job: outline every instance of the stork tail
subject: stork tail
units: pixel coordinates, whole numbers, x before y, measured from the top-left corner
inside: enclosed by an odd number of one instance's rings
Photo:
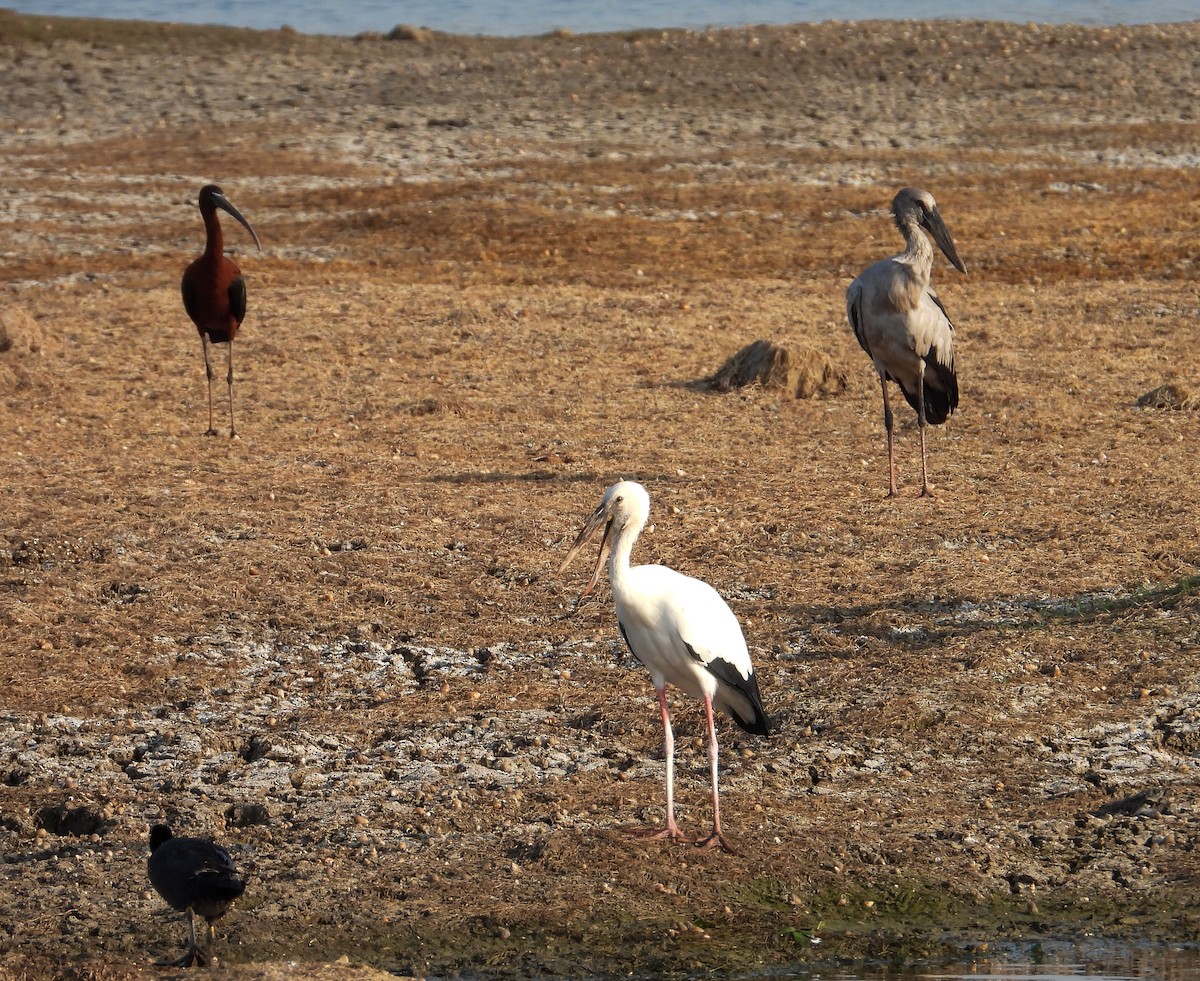
[[[940,362],[934,349],[925,356],[926,365],[924,391],[926,423],[933,425],[943,424],[959,405],[959,392],[957,378],[954,369]],[[919,412],[919,403],[917,391],[910,392],[906,386],[900,385],[902,392],[906,400],[913,410]]]

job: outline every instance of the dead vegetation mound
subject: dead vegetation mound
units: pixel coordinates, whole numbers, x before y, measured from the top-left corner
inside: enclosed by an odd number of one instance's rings
[[[50,346],[43,323],[19,308],[10,306],[0,309],[0,389],[13,390],[29,387],[33,380],[31,370]]]
[[[706,381],[711,388],[722,393],[756,383],[768,388],[782,390],[791,398],[808,399],[820,394],[835,395],[845,390],[847,383],[846,373],[838,368],[828,356],[812,348],[803,348],[794,353],[770,341],[759,339],[745,346],[732,356]]]
[[[15,307],[0,309],[0,354],[7,354],[11,352],[16,355],[39,354],[44,350],[46,339],[43,327],[23,310]]]
[[[1182,410],[1194,410],[1200,408],[1200,395],[1195,390],[1178,383],[1168,383],[1157,387],[1139,397],[1136,404],[1142,408]]]
[[[435,33],[428,28],[399,24],[386,34],[387,40],[415,42],[419,44],[430,44],[435,38]]]

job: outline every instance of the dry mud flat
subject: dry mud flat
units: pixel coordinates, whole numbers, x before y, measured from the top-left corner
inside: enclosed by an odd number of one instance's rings
[[[842,960],[995,956],[982,941],[1198,940],[1200,516],[1194,411],[1137,408],[1138,397],[1163,384],[1196,391],[1197,25],[1096,30],[969,24],[864,25],[501,40],[405,34],[397,40],[62,22],[0,14],[6,196],[0,204],[3,546],[0,550],[0,971],[15,977],[150,978],[184,933],[144,879],[147,824],[218,835],[252,879],[246,896],[219,926],[226,977],[369,977],[381,971],[578,976],[646,971],[738,971]],[[661,816],[660,732],[648,680],[621,650],[606,591],[575,607],[585,573],[554,574],[567,543],[608,482],[625,475],[649,486],[655,524],[634,554],[711,580],[743,620],[776,733],[756,740],[723,726],[723,816],[739,856],[632,840],[618,829]],[[877,384],[844,322],[842,292],[857,270],[898,243],[881,210],[900,184],[933,189],[971,273],[936,269],[938,290],[959,325],[963,410],[930,440],[937,501],[914,497],[915,431],[900,431],[901,499],[885,502]],[[263,236],[263,254],[229,231],[252,296],[237,359],[242,440],[205,439],[199,346],[179,307],[176,280],[200,240],[194,193],[216,179]],[[759,387],[717,396],[700,380],[757,337],[827,356],[847,383],[805,401]],[[678,701],[679,804],[688,830],[708,823],[702,714]]]

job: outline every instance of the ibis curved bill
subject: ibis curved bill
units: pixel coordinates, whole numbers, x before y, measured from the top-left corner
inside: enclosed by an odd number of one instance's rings
[[[726,713],[742,730],[766,736],[770,728],[739,621],[711,585],[660,565],[630,566],[631,551],[649,516],[650,500],[645,488],[634,481],[620,481],[607,489],[598,507],[589,516],[559,569],[561,574],[584,545],[600,534],[600,553],[584,595],[594,588],[606,563],[620,631],[633,656],[648,669],[657,695],[663,728],[666,763],[666,823],[664,828],[632,833],[686,842],[674,818],[674,739],[665,692],[668,683],[704,702],[709,737],[713,810],[713,832],[696,845],[735,851],[721,832],[718,781],[718,746],[713,709]]]
[[[213,419],[212,386],[214,374],[209,358],[208,343],[225,343],[229,344],[227,380],[229,402],[230,436],[237,437],[234,422],[232,352],[234,339],[246,314],[246,286],[238,266],[224,254],[223,234],[217,215],[217,209],[225,211],[245,227],[261,251],[259,238],[247,219],[230,203],[218,186],[208,183],[199,192],[199,208],[207,230],[205,251],[186,268],[181,281],[181,289],[184,307],[199,332],[202,343],[208,387],[209,435],[216,435]]]
[[[194,961],[203,967],[213,962],[214,922],[225,914],[236,899],[244,892],[245,886],[228,852],[207,839],[174,836],[169,826],[158,823],[150,831],[151,854],[147,866],[149,878],[156,891],[175,910],[188,913],[189,947],[181,959],[169,962],[159,962],[160,966],[190,967]],[[194,920],[196,914],[206,920],[206,942],[203,949],[197,944]]]
[[[926,451],[926,425],[943,423],[958,407],[959,393],[955,362],[955,332],[946,310],[929,284],[935,251],[921,230],[926,230],[953,266],[963,273],[967,271],[931,194],[911,186],[898,191],[891,205],[892,216],[907,245],[903,252],[870,265],[851,284],[846,293],[848,319],[861,346],[871,358],[881,382],[889,466],[889,497],[896,496],[892,414],[887,383],[894,380],[918,415],[922,472],[922,496],[931,496],[934,490],[928,478]]]

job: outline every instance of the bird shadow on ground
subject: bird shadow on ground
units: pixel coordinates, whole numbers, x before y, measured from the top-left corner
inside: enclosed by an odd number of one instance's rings
[[[1066,597],[1005,597],[985,599],[960,595],[933,600],[918,600],[836,607],[810,605],[789,607],[789,612],[801,623],[836,628],[839,633],[870,637],[910,646],[926,647],[952,639],[985,631],[1017,631],[1065,625],[1097,624],[1124,615],[1169,610],[1186,598],[1200,594],[1200,574],[1190,574],[1172,582],[1128,589],[1119,587],[1107,592],[1085,592]]]
[[[591,472],[557,473],[550,470],[537,470],[524,473],[471,471],[448,474],[434,474],[425,478],[429,483],[438,484],[466,485],[475,483],[488,484],[557,482],[571,484],[593,484],[602,489],[615,480],[614,473],[622,473],[621,478],[658,485],[670,483],[678,483],[686,479],[676,474],[647,474],[614,470],[607,474]]]
[[[469,471],[451,474],[434,474],[425,479],[432,484],[450,484],[455,485],[517,483],[558,481],[573,482],[598,481],[603,478],[593,474],[574,474],[568,475],[558,474],[548,470],[537,470],[521,473]]]

